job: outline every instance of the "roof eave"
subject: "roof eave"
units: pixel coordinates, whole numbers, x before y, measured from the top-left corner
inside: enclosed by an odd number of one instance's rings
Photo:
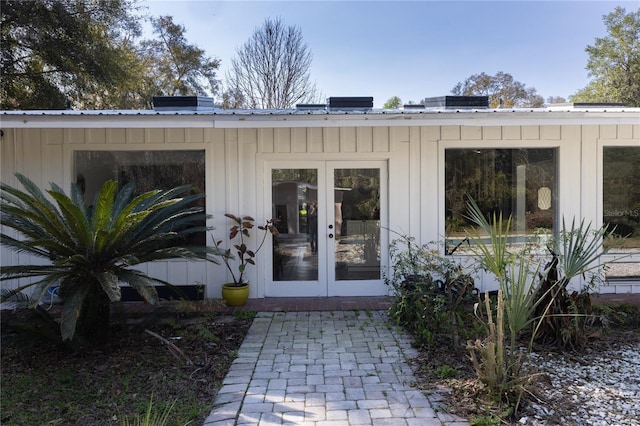
[[[271,113],[246,111],[233,111],[222,113],[191,113],[183,111],[176,113],[163,112],[145,113],[119,112],[113,111],[101,113],[92,112],[84,114],[82,112],[64,113],[4,112],[0,114],[1,128],[267,128],[363,126],[378,127],[458,125],[471,126],[561,125],[599,124],[601,125],[640,124],[640,109],[622,111],[591,110],[587,111],[513,110],[458,110],[415,112],[388,111],[369,113],[344,112],[340,113],[315,113],[308,114],[276,112]]]

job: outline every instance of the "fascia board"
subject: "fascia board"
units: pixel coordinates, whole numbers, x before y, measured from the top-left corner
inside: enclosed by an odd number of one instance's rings
[[[343,116],[315,116],[311,117],[289,116],[276,116],[216,117],[214,128],[283,128],[306,127],[368,127],[425,126],[449,126],[453,125],[468,126],[504,126],[539,125],[640,125],[640,112],[626,113],[552,113],[548,112],[534,113],[438,113],[414,115],[400,114],[393,115]]]
[[[5,128],[173,128],[213,128],[213,120],[211,116],[182,115],[180,117],[163,115],[146,116],[142,115],[26,115],[8,115],[0,116],[0,127]]]

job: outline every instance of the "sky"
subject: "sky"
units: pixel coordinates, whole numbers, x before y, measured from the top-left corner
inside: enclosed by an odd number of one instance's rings
[[[219,77],[223,82],[235,53],[263,23],[266,18],[280,17],[286,25],[298,27],[313,56],[310,77],[324,97],[337,96],[374,96],[374,107],[379,108],[392,96],[399,96],[404,103],[417,102],[426,97],[450,95],[454,86],[474,74],[485,73],[493,75],[500,71],[511,74],[516,80],[534,89],[546,99],[551,96],[568,97],[588,84],[590,78],[586,69],[588,58],[585,48],[607,33],[602,17],[621,5],[629,12],[640,7],[639,1],[416,1],[233,1],[189,0],[144,0],[142,4],[148,8],[147,13],[153,16],[172,15],[175,23],[185,25],[187,41],[205,50],[208,56],[220,59]]]

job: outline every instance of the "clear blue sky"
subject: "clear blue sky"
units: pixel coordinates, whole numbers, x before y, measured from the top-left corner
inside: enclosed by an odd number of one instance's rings
[[[185,26],[188,40],[206,51],[208,55],[222,60],[219,75],[223,81],[231,59],[236,51],[267,18],[280,16],[286,24],[298,26],[313,55],[311,77],[325,96],[373,96],[375,107],[380,107],[389,97],[398,96],[406,103],[428,97],[448,95],[455,85],[473,74],[506,72],[528,87],[534,87],[545,99],[550,96],[567,97],[588,84],[586,46],[594,43],[596,37],[604,37],[606,32],[602,17],[622,5],[628,12],[640,7],[638,1],[332,1],[273,1],[148,0],[143,3],[152,16],[172,15],[175,22]]]

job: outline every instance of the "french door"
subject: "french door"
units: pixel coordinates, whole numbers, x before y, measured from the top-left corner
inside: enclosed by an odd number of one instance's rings
[[[267,189],[265,194],[279,233],[273,240],[270,266],[266,272],[265,297],[359,296],[385,295],[389,292],[382,278],[387,257],[387,166],[385,161],[311,161],[307,162],[272,162],[267,168]]]

